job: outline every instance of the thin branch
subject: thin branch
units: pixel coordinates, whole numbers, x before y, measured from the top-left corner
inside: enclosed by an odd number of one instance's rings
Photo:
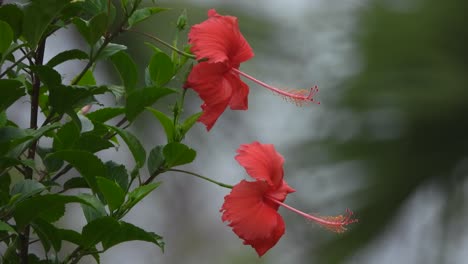
[[[167,171],[178,172],[194,176],[202,179],[215,184],[217,185],[226,188],[231,189],[234,187],[231,185],[225,184],[214,180],[205,176],[203,176],[199,174],[188,171],[177,169],[169,169],[165,171]],[[157,174],[155,175],[153,177],[153,175],[147,180],[143,183],[143,185],[147,185],[148,184],[155,178]]]
[[[0,78],[1,78],[6,75],[6,74],[20,63],[25,59],[29,57],[34,51],[31,51],[27,53],[20,58],[7,68],[4,72],[0,74]]]
[[[181,55],[196,60],[196,56],[192,54],[187,53],[183,51],[182,51],[168,43],[154,36],[144,32],[139,31],[132,29],[127,29],[127,31],[132,32],[134,32],[145,36],[167,47]]]

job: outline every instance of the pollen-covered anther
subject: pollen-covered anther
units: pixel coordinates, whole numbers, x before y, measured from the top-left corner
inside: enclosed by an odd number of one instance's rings
[[[318,224],[324,228],[333,232],[339,233],[343,233],[347,230],[346,226],[350,224],[358,222],[358,219],[353,218],[353,213],[351,210],[347,209],[345,215],[331,216],[313,216],[312,218],[308,218],[308,220],[310,220]]]

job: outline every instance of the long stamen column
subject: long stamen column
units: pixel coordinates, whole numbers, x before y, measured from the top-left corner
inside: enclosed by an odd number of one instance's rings
[[[308,90],[303,89],[286,91],[272,86],[261,81],[235,68],[233,68],[230,70],[268,89],[273,92],[278,94],[284,97],[285,99],[290,100],[298,105],[301,105],[305,103],[312,102],[319,104],[321,102],[316,102],[313,97],[318,93],[318,88],[316,85]]]

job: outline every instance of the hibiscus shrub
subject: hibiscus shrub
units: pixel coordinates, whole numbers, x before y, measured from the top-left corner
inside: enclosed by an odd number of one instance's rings
[[[232,187],[195,173],[174,168],[194,161],[197,152],[182,142],[186,134],[198,120],[210,130],[227,106],[234,110],[247,110],[249,87],[240,78],[245,78],[296,103],[312,102],[317,89],[284,91],[264,83],[239,70],[240,63],[253,57],[253,50],[241,34],[235,17],[218,15],[214,9],[209,11],[207,20],[192,27],[189,32],[189,43],[180,45],[175,39],[170,44],[154,36],[132,29],[140,22],[167,9],[156,6],[141,7],[141,0],[121,0],[119,6],[108,0],[71,1],[67,0],[41,0],[23,4],[0,5],[0,241],[6,248],[2,258],[3,263],[76,263],[89,254],[99,263],[99,254],[116,245],[131,240],[147,241],[164,250],[163,238],[156,233],[138,227],[121,219],[146,196],[159,187],[157,176],[169,171],[189,174],[232,190],[226,197],[221,209],[222,218],[245,243],[253,247],[260,256],[276,244],[285,231],[284,221],[276,211],[282,206],[309,219],[332,231],[343,232],[347,224],[354,222],[350,212],[345,216],[331,217],[318,217],[306,214],[283,203],[287,195],[295,190],[283,180],[283,158],[272,145],[255,142],[240,146],[236,159],[255,181],[243,181]],[[166,132],[167,143],[153,147],[148,154],[137,137],[127,130],[143,111],[150,111]],[[120,34],[139,34],[153,41],[151,58],[146,68],[144,79],[138,76],[138,68],[124,45],[113,43]],[[87,45],[87,49],[72,49],[59,52],[46,61],[44,54],[50,36],[59,31],[73,26]],[[79,231],[64,228],[56,223],[66,213],[65,204],[79,203],[86,222]],[[134,159],[134,166],[130,169],[111,160],[103,161],[97,153],[103,150],[117,151],[118,144],[126,144]],[[95,64],[103,60],[113,65],[120,79],[119,83],[97,83],[94,77]],[[204,102],[200,113],[194,113],[185,119],[181,119],[186,91],[193,89]],[[81,60],[86,63],[69,80],[55,67],[71,60]],[[152,107],[162,97],[168,97],[173,111],[169,116]],[[29,115],[29,125],[21,125],[12,111],[21,107]],[[112,105],[101,104],[95,96],[109,93],[116,99]],[[183,34],[186,23],[185,11],[175,23],[179,34]],[[31,253],[28,248],[34,243],[41,243],[44,252],[40,256]],[[167,84],[175,78],[186,79],[184,87],[168,88]],[[75,245],[68,253],[62,246],[65,241]],[[169,54],[160,50],[158,45],[170,48]],[[140,176],[140,170],[149,171],[149,177]],[[67,173],[74,168],[76,173]]]

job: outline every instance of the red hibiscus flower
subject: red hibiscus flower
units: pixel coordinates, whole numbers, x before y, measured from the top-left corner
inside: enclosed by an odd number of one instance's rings
[[[237,152],[236,160],[244,167],[246,171],[256,181],[247,181],[243,180],[232,188],[231,193],[226,196],[224,203],[221,209],[223,221],[228,221],[229,225],[238,236],[243,239],[245,244],[252,246],[256,251],[259,256],[263,255],[278,242],[285,231],[285,225],[282,217],[277,213],[279,206],[282,206],[304,217],[309,220],[313,221],[330,230],[340,233],[346,230],[345,226],[358,220],[351,218],[352,212],[347,210],[347,215],[343,216],[327,217],[319,217],[307,214],[283,203],[287,195],[295,191],[283,179],[283,165],[284,159],[275,149],[273,145],[269,144],[261,144],[257,141],[250,144],[241,145]]]
[[[236,17],[219,15],[214,9],[208,10],[208,19],[202,23],[192,26],[188,36],[191,45],[191,50],[201,62],[194,66],[188,77],[184,87],[194,89],[199,95],[204,102],[202,106],[203,113],[198,121],[205,124],[208,131],[212,128],[216,121],[228,106],[233,110],[247,110],[248,106],[248,99],[249,87],[240,79],[240,75],[253,81],[299,104],[309,101],[313,101],[312,97],[318,90],[316,86],[309,91],[303,90],[298,90],[284,91],[264,83],[254,78],[239,70],[240,64],[248,60],[254,56],[252,49],[239,30],[238,22]]]

